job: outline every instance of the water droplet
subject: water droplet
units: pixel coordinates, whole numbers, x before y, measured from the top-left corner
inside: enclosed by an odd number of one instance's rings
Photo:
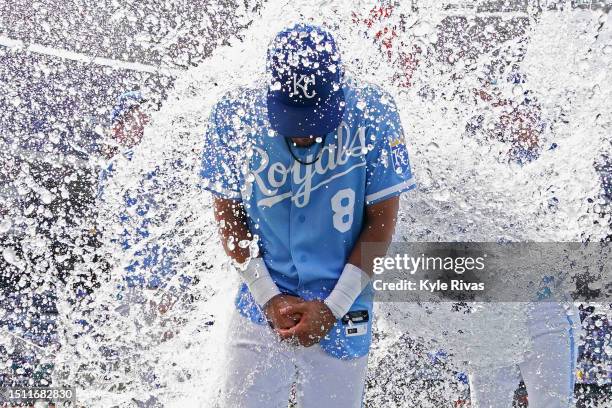
[[[40,192],[40,196],[41,200],[44,204],[49,204],[53,201],[54,197],[55,196],[48,191],[48,190],[44,190]]]
[[[524,90],[522,86],[520,85],[515,85],[512,90],[513,95],[516,97],[520,97],[524,96]]]
[[[0,234],[8,232],[12,225],[12,224],[11,220],[7,219],[4,219],[0,224]]]
[[[2,254],[5,261],[10,264],[19,267],[21,263],[14,249],[10,248],[4,248]]]
[[[450,198],[450,192],[446,189],[440,189],[438,190],[432,194],[432,198],[435,200],[444,202],[449,200]]]
[[[360,110],[364,110],[366,108],[366,104],[363,100],[359,100],[356,105],[356,107]]]
[[[318,137],[315,139],[316,143],[321,143],[323,141],[322,137]]]
[[[431,32],[431,28],[432,28],[430,23],[426,21],[424,21],[419,23],[413,28],[412,33],[413,35],[418,37],[425,36]]]

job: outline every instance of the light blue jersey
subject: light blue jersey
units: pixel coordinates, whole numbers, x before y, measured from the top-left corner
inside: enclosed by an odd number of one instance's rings
[[[299,161],[292,156],[286,138],[273,132],[268,121],[265,86],[239,89],[226,95],[212,110],[204,145],[202,168],[203,187],[220,197],[242,201],[248,216],[249,229],[258,236],[263,258],[275,283],[283,293],[299,296],[306,300],[325,299],[334,287],[363,228],[366,206],[394,197],[415,187],[398,112],[392,97],[372,85],[359,86],[348,80],[344,86],[346,105],[343,121],[337,131],[329,133],[319,142],[308,148],[291,146]],[[320,344],[326,352],[340,358],[353,358],[367,354],[371,339],[373,289],[368,286],[349,310],[357,312],[367,311],[366,328],[349,330],[340,319]],[[240,313],[257,323],[265,324],[265,318],[244,283],[240,288],[236,301]]]

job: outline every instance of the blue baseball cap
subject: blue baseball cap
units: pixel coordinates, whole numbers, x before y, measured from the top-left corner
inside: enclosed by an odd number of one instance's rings
[[[269,78],[267,98],[268,118],[273,130],[286,137],[302,137],[324,135],[337,129],[342,120],[345,108],[345,100],[342,84],[343,73],[339,51],[331,34],[320,27],[302,24],[297,24],[278,33],[269,46],[267,57],[267,67]]]
[[[113,124],[131,108],[135,106],[138,106],[146,101],[140,91],[130,91],[122,94],[117,98],[116,102],[111,111],[110,120]]]

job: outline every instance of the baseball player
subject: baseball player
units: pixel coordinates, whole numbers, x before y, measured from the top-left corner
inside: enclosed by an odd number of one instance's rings
[[[112,208],[113,222],[119,224],[119,233],[113,232],[109,238],[120,246],[122,252],[123,284],[119,286],[118,300],[123,301],[119,311],[128,311],[130,303],[144,302],[144,298],[140,295],[141,289],[157,290],[167,288],[169,280],[177,273],[175,260],[179,251],[171,245],[165,245],[150,237],[152,226],[160,220],[154,218],[159,210],[161,192],[164,188],[162,172],[158,167],[144,175],[137,187],[126,191],[120,186],[119,190],[123,196],[119,202],[119,208]],[[134,153],[131,148],[138,144],[143,137],[144,127],[149,122],[149,116],[141,107],[146,100],[139,91],[131,91],[120,95],[111,113],[111,126],[112,136],[124,150],[110,159],[100,176],[98,194],[99,203],[106,201],[109,188],[115,183],[115,169],[120,160],[131,161]],[[182,290],[188,286],[191,279],[181,273],[179,281]],[[159,306],[160,312],[166,310],[168,305],[162,303],[169,301],[166,295]]]
[[[560,282],[556,281],[554,276],[545,276],[538,290],[520,312],[501,303],[491,303],[486,306],[501,316],[524,324],[531,344],[530,350],[526,350],[516,364],[505,366],[498,365],[486,369],[481,366],[491,357],[483,354],[481,362],[473,361],[469,368],[469,381],[472,406],[476,408],[512,408],[516,388],[522,378],[527,389],[530,408],[570,407],[573,399],[579,324],[570,298],[560,292]],[[516,62],[500,71],[499,56],[492,55],[480,89],[474,89],[475,101],[484,113],[490,110],[493,116],[479,115],[466,126],[468,133],[475,134],[476,130],[485,132],[488,139],[506,142],[512,145],[507,157],[512,162],[522,165],[538,160],[542,149],[542,137],[547,125],[542,116],[541,108],[532,91],[522,90],[520,86],[525,86],[526,76],[521,72],[520,61],[525,52],[526,41],[517,39]],[[468,47],[472,49],[469,53],[460,52],[459,58],[466,59],[470,53],[478,57],[497,40],[488,37],[483,44],[469,36],[459,35],[463,31],[457,29],[464,17],[455,16],[443,20],[439,26],[438,38],[443,40],[437,43],[439,58],[446,58],[443,49],[453,52],[452,47],[459,48]],[[499,71],[504,73],[500,79],[517,87],[512,99],[504,97],[498,82]],[[511,332],[489,330],[488,322],[482,320],[483,337],[490,338],[494,336],[514,336]],[[504,112],[500,118],[492,108],[503,108]],[[467,44],[466,39],[474,40]]]
[[[481,368],[471,367],[469,375],[472,406],[479,408],[512,408],[515,391],[520,380],[525,383],[530,407],[540,408],[555,407],[570,407],[573,402],[577,348],[580,332],[577,310],[569,297],[560,289],[560,282],[553,276],[544,276],[537,291],[532,298],[532,302],[525,302],[524,313],[516,313],[512,318],[524,323],[531,343],[531,348],[523,354],[517,364],[485,370]],[[541,136],[547,126],[541,118],[541,108],[530,91],[524,91],[520,103],[511,111],[501,117],[494,132],[502,140],[507,140],[513,144],[508,157],[517,164],[524,165],[538,159],[541,152]],[[509,106],[509,100],[501,99],[493,87],[490,95],[485,89],[477,92],[481,100],[496,106]],[[525,76],[514,66],[507,77],[507,81],[517,85],[525,83]],[[490,85],[495,85],[497,81],[493,78]],[[490,308],[497,308],[498,304],[491,304]],[[505,310],[502,304],[498,309]]]
[[[531,342],[531,349],[525,352],[516,364],[484,370],[475,366],[470,368],[469,378],[472,407],[480,408],[512,408],[515,391],[521,379],[525,383],[530,407],[540,408],[557,407],[570,407],[573,401],[577,350],[580,329],[576,311],[570,298],[561,293],[558,283],[554,276],[545,276],[533,297],[533,301],[525,304],[525,313],[517,313],[512,318],[524,323]],[[540,107],[533,98],[530,91],[525,91],[523,100],[510,112],[501,116],[494,132],[502,140],[510,141],[512,145],[508,158],[521,166],[538,159],[541,152],[541,137],[546,125],[540,117]],[[482,100],[495,106],[504,106],[509,104],[508,100],[501,99],[495,92],[490,94],[481,89],[478,94]],[[514,67],[507,79],[511,83],[520,84],[525,82],[525,77]],[[498,304],[491,304],[490,308],[497,308]],[[479,126],[483,129],[482,122]]]
[[[267,51],[267,80],[227,93],[212,110],[204,146],[202,168],[203,187],[213,193],[215,213],[225,251],[239,267],[244,282],[238,290],[228,340],[227,376],[221,392],[221,407],[286,407],[292,383],[296,383],[298,404],[304,407],[357,407],[361,405],[372,326],[371,258],[361,261],[362,242],[388,242],[392,239],[401,193],[415,188],[398,112],[391,96],[374,86],[359,83],[345,76],[338,48],[331,34],[320,27],[299,24],[278,32]]]

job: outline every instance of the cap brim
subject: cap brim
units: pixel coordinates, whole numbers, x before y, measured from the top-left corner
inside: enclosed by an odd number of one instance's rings
[[[267,98],[268,118],[272,129],[284,137],[297,137],[320,136],[325,135],[336,130],[342,121],[345,109],[345,102],[344,93],[341,88],[338,92],[334,92],[325,100],[314,106],[303,106],[289,105],[281,101],[273,95],[269,93]]]

